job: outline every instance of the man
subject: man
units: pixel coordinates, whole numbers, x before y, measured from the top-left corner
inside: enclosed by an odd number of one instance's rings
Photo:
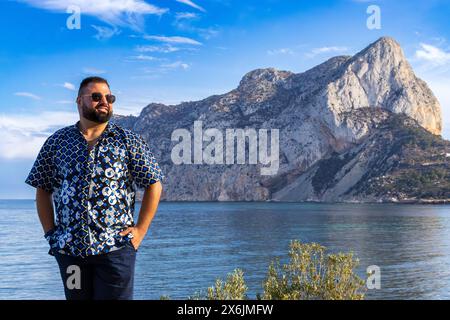
[[[83,80],[80,85],[77,102],[80,119],[76,124],[60,129],[46,140],[25,182],[36,188],[36,201],[38,214],[47,240],[50,246],[49,254],[55,256],[59,267],[67,299],[132,299],[135,261],[136,254],[156,212],[162,190],[161,180],[165,177],[143,137],[109,122],[113,112],[113,104],[116,98],[111,93],[108,81],[99,77],[91,77]],[[136,187],[145,189],[138,220],[136,225],[133,220]],[[55,206],[56,216],[55,220],[52,198]]]

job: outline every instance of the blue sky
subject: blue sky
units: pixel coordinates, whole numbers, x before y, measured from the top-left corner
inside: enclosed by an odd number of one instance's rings
[[[443,107],[444,137],[450,140],[450,30],[448,20],[450,13],[450,1],[387,0],[383,1],[350,0],[320,1],[284,0],[247,0],[243,1],[225,0],[101,0],[97,1],[75,0],[9,0],[0,2],[0,97],[0,125],[3,135],[0,144],[0,198],[34,198],[34,190],[23,182],[45,138],[57,128],[74,123],[78,117],[74,101],[78,84],[84,77],[94,74],[106,77],[118,99],[114,112],[121,114],[136,114],[151,101],[171,104],[204,98],[210,95],[224,93],[236,87],[244,73],[257,68],[271,67],[300,73],[332,56],[354,54],[381,36],[387,35],[395,38],[402,46],[417,75],[427,81]],[[369,15],[366,11],[369,5],[378,5],[381,13],[381,29],[369,30],[365,24]],[[71,4],[80,8],[80,29],[69,29],[66,23],[71,14],[66,12]]]

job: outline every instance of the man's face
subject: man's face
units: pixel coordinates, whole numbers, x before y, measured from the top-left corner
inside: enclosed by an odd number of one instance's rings
[[[104,123],[108,121],[112,117],[113,113],[113,104],[109,104],[106,99],[106,95],[111,94],[109,87],[106,83],[92,83],[94,82],[88,84],[82,91],[80,95],[77,99],[78,109],[81,116],[88,120],[98,123]],[[102,96],[101,100],[97,102],[93,101],[92,97],[92,93],[100,93]]]

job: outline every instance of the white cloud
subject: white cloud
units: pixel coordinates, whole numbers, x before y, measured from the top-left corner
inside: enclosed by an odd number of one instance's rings
[[[205,28],[201,28],[193,27],[192,25],[176,21],[173,25],[177,28],[177,29],[182,31],[185,32],[198,34],[198,36],[206,40],[208,40],[212,38],[217,36],[220,32],[219,30],[213,27]]]
[[[26,92],[15,92],[14,95],[23,97],[27,97],[35,100],[41,100],[41,97],[36,95],[32,93]]]
[[[199,17],[196,13],[186,12],[177,12],[175,16],[176,20],[189,19],[197,19]]]
[[[191,64],[181,61],[175,61],[173,62],[163,63],[157,66],[147,66],[140,69],[144,74],[133,76],[132,79],[158,79],[161,75],[169,73],[174,71],[181,70],[185,71],[191,68]]]
[[[177,61],[175,62],[161,65],[162,68],[167,69],[181,69],[186,70],[190,68],[190,65],[181,61]]]
[[[290,55],[294,55],[294,51],[292,49],[288,48],[282,48],[280,49],[268,50],[267,53],[269,55],[283,55],[285,54]]]
[[[161,59],[152,56],[141,54],[140,55],[134,56],[132,56],[128,57],[126,61],[152,61],[159,60]]]
[[[47,137],[59,128],[73,124],[79,119],[78,113],[62,112],[46,112],[39,114],[17,115],[8,115],[0,114],[0,129],[2,132],[2,138],[0,141],[0,158],[7,159],[34,159],[42,146]]]
[[[94,37],[99,40],[106,40],[112,37],[121,33],[121,31],[115,27],[113,28],[105,27],[103,26],[91,25],[97,32],[97,33]]]
[[[78,6],[82,15],[88,15],[93,16],[111,25],[126,26],[136,29],[140,29],[138,21],[140,16],[149,14],[156,15],[161,15],[167,12],[168,9],[158,7],[141,0],[98,0],[94,1],[90,0],[15,0],[17,1],[26,3],[34,7],[57,12],[65,12],[69,6]]]
[[[340,52],[348,50],[347,47],[340,47],[335,46],[331,47],[326,47],[316,48],[312,50],[313,53],[317,53],[317,54],[329,52]]]
[[[82,71],[84,74],[88,74],[90,75],[95,74],[93,75],[98,75],[106,73],[106,71],[104,70],[99,69],[91,67],[84,67]]]
[[[208,27],[210,28],[193,28],[192,30],[193,32],[197,32],[199,35],[201,37],[207,40],[217,36],[220,32],[219,30],[213,27]]]
[[[64,84],[62,86],[67,89],[73,91],[77,90],[76,89],[74,84],[68,82],[64,82]]]
[[[344,52],[348,51],[348,48],[343,46],[327,46],[329,47],[325,47],[315,48],[311,50],[312,51],[308,53],[305,55],[311,58],[321,54],[332,53],[337,53]]]
[[[147,40],[152,40],[169,43],[183,44],[198,45],[202,45],[202,43],[190,38],[178,36],[151,36],[147,35],[143,38]]]
[[[195,27],[192,23],[199,16],[193,13],[177,13],[176,18],[172,25],[181,31],[185,33],[196,34],[202,38],[208,40],[212,38],[217,36],[220,32],[220,31],[217,25],[206,28]]]
[[[450,52],[447,52],[442,49],[429,44],[421,43],[420,46],[422,48],[416,51],[415,56],[418,60],[421,60],[430,64],[433,66],[440,66],[445,65],[450,63]]]
[[[196,4],[190,0],[176,0],[177,2],[182,3],[194,8],[203,12],[206,12],[206,10],[200,6]]]
[[[137,46],[135,49],[135,51],[140,52],[153,52],[166,53],[175,52],[180,50],[180,48],[174,47],[170,45],[156,46],[152,46],[147,45],[143,46]]]

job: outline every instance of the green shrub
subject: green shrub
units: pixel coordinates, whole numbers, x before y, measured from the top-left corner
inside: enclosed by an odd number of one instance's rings
[[[365,282],[354,273],[354,269],[358,266],[359,261],[353,257],[353,253],[326,254],[326,248],[316,243],[304,244],[298,240],[291,241],[289,254],[290,260],[289,264],[280,267],[279,259],[272,261],[266,278],[263,283],[263,294],[257,294],[256,299],[261,300],[359,300],[364,300]],[[207,293],[197,292],[188,299],[193,300],[248,300],[246,293],[248,289],[245,283],[242,270],[236,269],[232,274],[228,274],[226,282],[217,279],[214,286],[207,289]]]
[[[354,271],[358,264],[358,260],[353,258],[353,253],[325,254],[326,248],[316,243],[307,244],[303,244],[296,240],[291,242],[289,255],[290,259],[290,263],[281,267],[278,260],[272,262],[269,268],[267,277],[263,283],[264,292],[261,299],[274,300],[314,300],[318,299],[329,300],[360,300],[364,298],[364,281],[355,274]]]
[[[243,271],[239,269],[235,269],[233,273],[228,275],[226,280],[224,283],[221,279],[217,279],[214,287],[208,287],[207,298],[209,300],[243,300],[247,299],[246,293],[248,289],[245,283],[243,276]]]
[[[243,271],[239,269],[235,269],[233,273],[227,275],[227,278],[225,282],[218,278],[216,281],[214,286],[207,289],[206,295],[202,293],[202,291],[196,293],[188,298],[190,300],[245,300],[249,298],[246,295],[248,288],[245,283],[243,276]]]

